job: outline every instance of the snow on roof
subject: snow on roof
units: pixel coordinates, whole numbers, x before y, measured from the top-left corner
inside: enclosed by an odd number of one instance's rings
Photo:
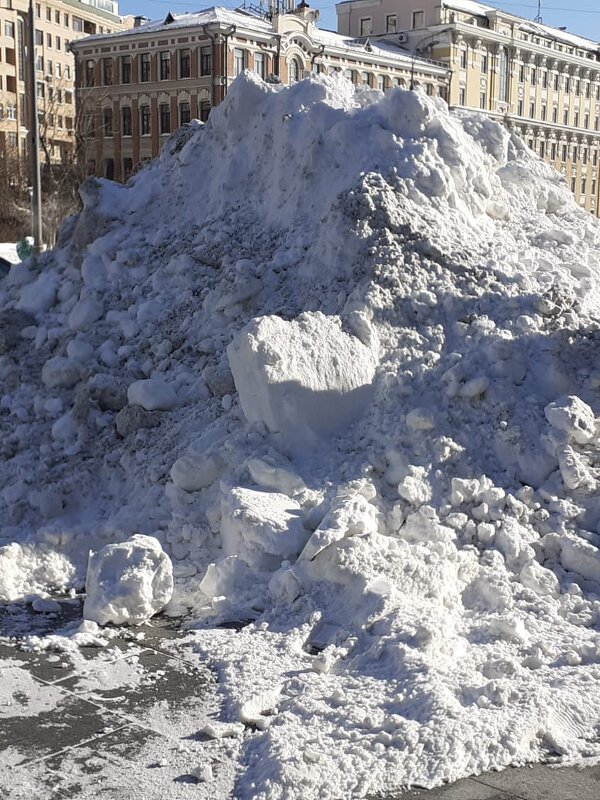
[[[191,27],[214,23],[257,29],[267,31],[272,30],[272,26],[269,22],[247,13],[217,6],[213,6],[195,12],[177,13],[171,13],[165,18],[151,21],[138,27],[134,27],[110,36],[119,35],[117,36],[157,32],[179,28]],[[106,34],[86,37],[78,42],[86,42],[93,39],[105,38]]]
[[[378,39],[358,39],[343,35],[329,30],[315,29],[312,34],[314,41],[329,47],[334,47],[356,52],[364,51],[366,55],[387,58],[411,64],[415,56],[391,42]],[[416,58],[417,63],[423,61],[431,63],[428,59]]]
[[[511,12],[479,3],[472,0],[442,0],[443,5],[448,8],[479,16],[485,16],[490,12],[500,11],[515,18],[523,20],[520,26],[521,30],[526,31],[542,36],[547,36],[557,40],[565,42],[579,48],[597,51],[599,47],[598,42],[562,30],[554,27],[526,20]]]

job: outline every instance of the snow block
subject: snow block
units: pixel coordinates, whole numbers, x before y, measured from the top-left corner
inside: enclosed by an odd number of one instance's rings
[[[177,398],[172,388],[161,379],[157,378],[139,380],[131,384],[127,391],[127,398],[130,405],[139,405],[147,411],[152,411],[159,410],[164,411],[171,410],[177,405]]]
[[[47,388],[70,388],[80,381],[81,376],[80,369],[80,364],[68,358],[57,356],[49,359],[44,363],[42,370],[42,381]]]
[[[240,487],[235,487],[222,497],[222,508],[221,531],[223,550],[227,556],[237,555],[248,565],[258,569],[278,569],[283,560],[290,559],[298,555],[309,537],[309,533],[304,527],[300,514],[300,505],[284,494],[263,492]]]
[[[338,317],[317,312],[301,314],[296,320],[288,321],[276,316],[267,316],[251,321],[226,349],[243,412],[250,423],[263,423],[291,451],[313,446],[320,439],[347,427],[363,413],[372,396],[372,385],[376,364],[374,353],[358,339],[345,333]]]
[[[104,626],[108,623],[138,625],[162,610],[171,598],[173,590],[173,577],[171,561],[155,537],[138,534],[123,543],[107,545],[96,553],[90,552],[86,582],[86,595],[83,617]]]

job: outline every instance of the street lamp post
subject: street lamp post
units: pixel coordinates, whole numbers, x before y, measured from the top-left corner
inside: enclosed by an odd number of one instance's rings
[[[31,111],[30,136],[30,146],[32,181],[32,231],[34,242],[34,253],[41,253],[45,248],[43,243],[40,160],[39,155],[40,142],[36,84],[35,45],[35,24],[33,0],[29,0],[29,12],[28,16],[29,38],[28,58],[30,107]]]
[[[434,38],[439,34],[435,34],[429,35],[421,39],[414,47],[411,62],[410,85],[410,90],[414,90],[414,77],[416,60],[421,51],[421,48],[424,43],[431,39],[427,46],[427,50],[440,42]]]

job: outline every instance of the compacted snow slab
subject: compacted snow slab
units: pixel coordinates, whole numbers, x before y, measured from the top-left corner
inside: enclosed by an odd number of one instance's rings
[[[251,423],[262,422],[283,446],[296,450],[302,450],[315,445],[324,438],[347,428],[364,412],[373,394],[373,381],[375,370],[375,354],[357,338],[344,332],[339,317],[329,317],[318,312],[303,314],[295,320],[287,321],[275,316],[258,318],[245,327],[228,347],[227,354],[245,417]]]
[[[234,796],[240,800],[332,800],[362,798],[412,785],[432,787],[467,776],[555,757],[573,762],[600,756],[600,569],[600,370],[600,224],[576,205],[563,178],[534,155],[513,133],[479,114],[456,114],[420,91],[380,93],[333,76],[313,76],[290,87],[268,85],[249,72],[237,78],[206,124],[194,123],[173,134],[157,159],[123,185],[93,178],[82,186],[83,212],[64,223],[57,249],[14,266],[0,287],[0,597],[51,613],[53,592],[83,589],[89,552],[123,545],[134,535],[153,537],[172,564],[174,589],[164,612],[189,615],[200,630],[193,646],[219,677],[220,709],[202,735],[230,738],[238,766]],[[108,581],[116,607],[128,578]],[[71,631],[71,645],[99,634]],[[154,596],[140,573],[140,597]]]

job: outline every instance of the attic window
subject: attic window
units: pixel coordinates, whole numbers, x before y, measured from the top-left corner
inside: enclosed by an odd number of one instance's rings
[[[174,22],[175,22],[175,18],[171,12],[170,11],[164,21],[164,24],[170,24]]]

